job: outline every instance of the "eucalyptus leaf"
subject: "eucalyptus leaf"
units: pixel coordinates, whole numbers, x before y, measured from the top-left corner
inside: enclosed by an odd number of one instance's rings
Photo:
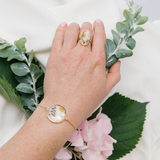
[[[36,96],[39,97],[41,95],[43,95],[43,86],[39,88],[36,90]]]
[[[113,138],[117,140],[117,143],[113,143],[114,147],[113,154],[107,159],[112,160],[118,159],[125,155],[134,149],[139,140],[142,135],[143,127],[145,119],[146,113],[146,106],[149,102],[141,103],[136,101],[125,97],[119,94],[120,93],[115,93],[114,95],[109,98],[108,99],[102,106],[103,108],[102,112],[106,114],[111,120],[111,121],[113,128],[110,134]]]
[[[114,55],[112,56],[108,59],[107,58],[106,64],[107,69],[108,68],[112,66],[114,63],[118,61],[118,58]]]
[[[26,51],[25,45],[26,41],[26,38],[22,38],[14,42],[14,44],[17,48],[19,52],[24,54]]]
[[[137,9],[134,14],[133,17],[135,18],[139,15],[142,10],[142,6],[138,8]]]
[[[122,58],[129,57],[133,55],[133,52],[131,50],[123,49],[118,49],[116,53],[116,57],[118,58]]]
[[[35,104],[35,98],[34,94],[24,94],[20,97],[23,99],[24,103],[24,105],[28,107],[29,106],[34,106]]]
[[[37,65],[36,65],[32,63],[30,66],[30,71],[32,75],[33,76],[40,71],[40,70]]]
[[[21,83],[15,88],[19,91],[25,93],[29,93],[29,94],[34,92],[32,87],[29,85],[25,83]]]
[[[34,76],[36,82],[40,76],[44,73],[41,69],[39,72],[37,72]]]
[[[31,85],[33,84],[31,77],[28,75],[24,76],[21,77],[17,76],[15,77],[18,82],[21,83],[25,83]]]
[[[29,54],[29,57],[28,60],[30,66],[33,59],[33,49]]]
[[[28,106],[29,109],[34,112],[36,108],[37,107],[32,106]]]
[[[13,46],[8,46],[10,47],[7,47],[3,49],[0,50],[0,57],[5,58],[7,58],[8,57],[10,52],[13,52]]]
[[[116,28],[119,33],[121,33],[126,34],[128,31],[128,26],[123,22],[119,22],[116,24]]]
[[[28,67],[25,63],[21,62],[16,62],[18,63],[14,63],[11,65],[11,69],[15,75],[19,76],[23,76],[27,75],[30,71]]]
[[[11,51],[10,53],[9,51],[8,59],[7,60],[9,61],[13,59],[16,59],[20,61],[24,61],[25,59],[23,55],[16,51],[12,50]]]
[[[13,103],[20,108],[20,110],[24,112],[28,119],[29,115],[28,114],[23,107],[24,105],[24,103],[20,96],[16,93],[15,89],[10,85],[12,84],[9,84],[7,80],[0,78],[0,94],[5,98]]]
[[[112,53],[115,51],[116,47],[115,43],[111,40],[109,39],[107,39],[105,45],[106,57],[107,57]]]
[[[129,37],[126,42],[125,42],[127,47],[132,50],[135,48],[136,42],[132,37]]]
[[[125,9],[123,13],[123,14],[126,19],[126,21],[130,27],[133,25],[133,16],[129,11]]]
[[[111,30],[114,40],[114,42],[116,45],[117,46],[120,44],[121,40],[121,38],[119,34],[113,30]]]
[[[141,32],[145,30],[141,27],[137,27],[136,29],[130,32],[131,37],[132,36],[139,32]]]
[[[10,44],[6,43],[2,44],[0,44],[0,50],[5,48],[11,46]]]
[[[145,24],[148,20],[148,17],[146,16],[144,16],[140,18],[137,20],[137,25],[141,25]]]

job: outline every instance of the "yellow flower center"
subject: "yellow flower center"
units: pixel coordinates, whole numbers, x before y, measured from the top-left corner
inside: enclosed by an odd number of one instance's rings
[[[82,35],[83,38],[86,37],[86,33],[84,31]]]
[[[59,107],[59,110],[62,112],[64,112],[64,109],[61,107]]]

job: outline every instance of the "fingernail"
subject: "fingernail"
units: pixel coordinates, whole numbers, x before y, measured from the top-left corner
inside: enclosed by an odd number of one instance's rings
[[[66,22],[62,22],[61,25],[63,27],[65,27],[67,23]]]
[[[98,23],[102,23],[103,22],[99,19],[98,19],[94,22]]]

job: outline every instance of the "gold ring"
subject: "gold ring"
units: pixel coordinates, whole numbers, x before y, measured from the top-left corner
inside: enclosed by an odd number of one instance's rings
[[[81,35],[79,39],[78,38],[78,42],[80,39],[80,44],[84,46],[86,46],[90,43],[89,42],[92,44],[90,32],[88,30],[84,30]]]

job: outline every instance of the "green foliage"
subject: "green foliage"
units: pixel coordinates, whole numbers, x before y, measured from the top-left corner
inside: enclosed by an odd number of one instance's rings
[[[138,142],[142,134],[146,113],[146,107],[147,103],[141,103],[134,100],[132,100],[123,96],[118,93],[115,93],[114,95],[109,98],[108,99],[102,106],[103,108],[102,112],[106,114],[111,120],[112,125],[113,129],[110,134],[113,138],[117,140],[117,143],[114,144],[114,150],[112,155],[107,159],[112,160],[118,159],[133,150],[136,146],[135,146]]]
[[[123,58],[128,57],[133,55],[133,53],[134,52],[125,50],[120,48],[124,45],[125,45],[131,50],[133,50],[134,49],[136,45],[136,41],[131,37],[139,32],[141,32],[145,30],[141,27],[140,27],[136,25],[141,25],[145,24],[148,20],[148,17],[145,16],[141,17],[140,14],[142,7],[133,4],[135,3],[131,2],[128,4],[129,10],[125,9],[123,13],[124,18],[125,16],[125,21],[121,22],[117,22],[116,26],[117,32],[116,32],[112,30],[113,40],[107,39],[105,46],[106,54],[106,67],[108,68],[116,62],[119,58]],[[125,51],[123,54],[122,51]]]
[[[0,63],[0,67],[2,67],[0,70],[0,77],[5,78],[8,82],[14,86],[21,97],[22,98],[20,99],[24,101],[24,108],[29,116],[31,115],[36,108],[39,102],[43,97],[43,87],[44,73],[39,64],[39,62],[37,62],[33,56],[33,50],[27,55],[25,46],[26,40],[26,38],[22,38],[14,42],[14,45],[10,45],[6,40],[0,39]]]
[[[26,112],[24,108],[23,109],[24,104],[23,100],[21,98],[17,93],[10,83],[8,83],[8,81],[6,79],[0,78],[0,94],[8,100],[15,104],[17,106],[26,114],[27,118],[29,118],[29,114]]]

